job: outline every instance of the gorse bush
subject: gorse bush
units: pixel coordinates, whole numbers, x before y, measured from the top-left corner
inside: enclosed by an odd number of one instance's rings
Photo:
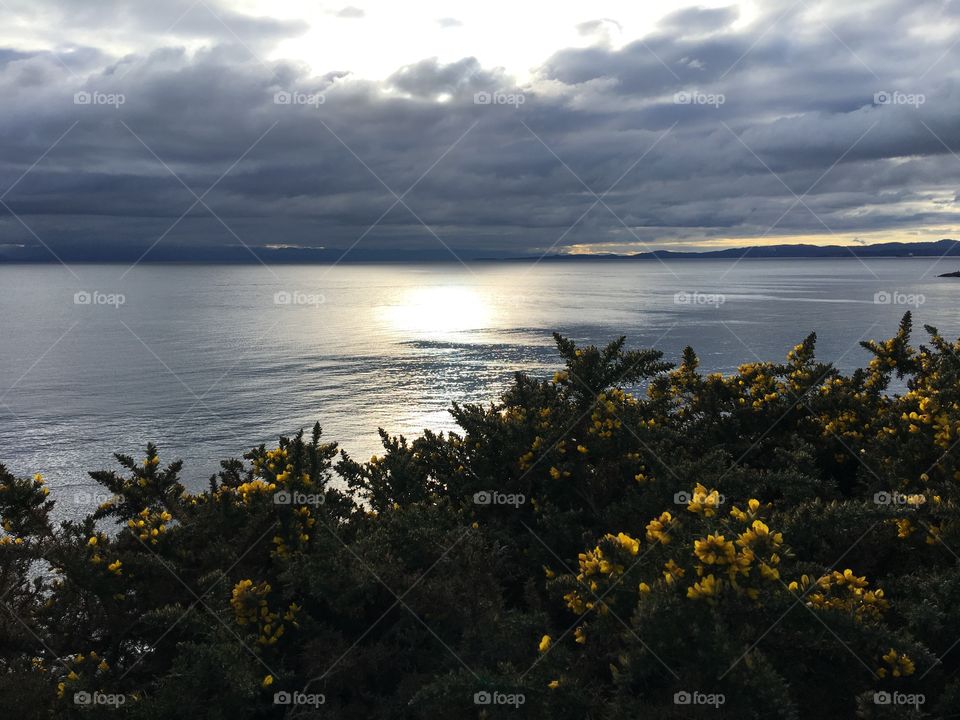
[[[556,336],[564,367],[547,381],[519,375],[497,404],[452,407],[461,432],[404,439],[381,433],[385,453],[360,463],[323,440],[320,427],[224,463],[205,491],[191,493],[179,482],[180,462],[163,465],[151,444],[142,459],[117,455],[121,470],[90,473],[113,497],[84,520],[53,523],[54,501],[41,476],[19,479],[0,466],[0,595],[0,707],[11,717],[395,718],[480,717],[589,718],[664,718],[953,717],[960,706],[960,521],[960,474],[955,447],[960,431],[960,343],[945,340],[931,327],[927,345],[913,347],[909,314],[892,340],[863,343],[873,356],[868,367],[846,375],[815,359],[815,335],[794,347],[783,364],[750,362],[731,375],[701,374],[692,349],[675,368],[654,351],[628,351],[622,338],[604,348],[582,347]]]

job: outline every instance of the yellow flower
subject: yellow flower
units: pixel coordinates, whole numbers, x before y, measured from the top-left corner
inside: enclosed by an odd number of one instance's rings
[[[708,535],[706,539],[694,541],[694,551],[697,557],[703,562],[709,565],[716,565],[727,564],[732,563],[736,555],[734,544],[730,541],[726,541],[723,535]]]
[[[538,648],[541,653],[545,653],[550,647],[552,643],[552,638],[548,635],[544,635],[541,639],[539,643]]]
[[[667,584],[672,584],[675,579],[682,578],[685,574],[685,570],[678,565],[672,558],[664,565],[664,577]]]
[[[620,546],[624,549],[630,552],[631,555],[637,555],[639,550],[639,541],[620,531],[617,536]]]
[[[687,597],[691,599],[709,599],[715,597],[719,591],[720,584],[711,573],[687,589]]]
[[[579,644],[585,644],[587,639],[582,627],[577,627],[575,631],[575,642]]]
[[[895,677],[907,676],[912,675],[915,671],[915,666],[912,660],[905,654],[899,654],[891,647],[888,652],[882,656],[883,661],[887,664],[887,668],[882,667],[877,670],[878,677],[885,677],[888,673]]]
[[[650,587],[646,582],[641,582],[639,585],[639,592],[642,594],[648,594],[652,591]]]
[[[547,684],[549,689],[554,689],[558,688],[560,684],[560,680],[553,680]]]
[[[780,576],[779,570],[770,566],[763,562],[760,566],[760,571],[763,578],[770,580],[778,580]]]
[[[767,525],[760,520],[754,520],[750,528],[738,537],[737,544],[742,547],[757,550],[760,545],[775,549],[781,546],[783,540],[782,533],[771,533]]]
[[[913,533],[914,529],[910,520],[905,518],[896,521],[898,532],[898,538],[903,539],[909,538],[912,533]]]
[[[721,503],[721,498],[717,490],[708,490],[702,484],[698,483],[695,487],[690,501],[687,506],[688,511],[693,512],[707,518],[712,517],[716,514],[716,510]]]
[[[266,688],[273,684],[274,679],[273,676],[268,674],[263,679],[261,683],[262,687]]]
[[[649,542],[658,542],[662,544],[669,544],[670,540],[669,534],[670,526],[673,520],[672,515],[668,512],[663,512],[660,517],[653,520],[646,526],[646,536]]]

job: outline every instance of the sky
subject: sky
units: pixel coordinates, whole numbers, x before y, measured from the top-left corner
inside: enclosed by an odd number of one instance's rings
[[[353,5],[281,0],[98,0],[0,0],[0,259],[250,259],[267,256],[355,259],[450,259],[717,248],[781,243],[856,244],[960,237],[956,190],[960,169],[960,0],[822,2],[795,0],[690,5],[685,2],[433,2],[357,1]]]

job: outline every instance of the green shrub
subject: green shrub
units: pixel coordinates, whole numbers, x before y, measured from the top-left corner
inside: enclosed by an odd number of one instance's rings
[[[864,344],[874,355],[868,367],[848,375],[816,360],[813,334],[793,349],[784,363],[749,363],[730,376],[701,374],[691,348],[675,368],[654,351],[626,351],[623,337],[605,348],[582,347],[556,336],[564,368],[548,381],[521,375],[493,406],[453,406],[460,432],[396,439],[381,431],[385,454],[360,463],[323,440],[320,427],[224,462],[204,492],[188,492],[180,481],[180,462],[162,465],[152,444],[140,460],[117,454],[120,470],[90,473],[113,497],[83,520],[53,523],[54,503],[42,477],[17,478],[0,465],[0,599],[0,708],[12,717],[395,718],[477,717],[586,718],[664,718],[949,717],[958,705],[960,594],[959,470],[954,447],[960,435],[960,348],[929,328],[929,345],[912,348],[909,314],[894,339]],[[889,391],[895,375],[906,392]]]

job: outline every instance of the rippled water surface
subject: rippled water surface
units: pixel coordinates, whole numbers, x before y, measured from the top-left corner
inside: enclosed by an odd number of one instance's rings
[[[196,488],[218,468],[218,461],[320,420],[326,437],[361,459],[379,450],[377,427],[404,434],[452,428],[449,403],[491,401],[519,369],[536,374],[552,373],[557,363],[551,332],[558,331],[582,342],[603,343],[622,334],[631,346],[656,346],[674,361],[687,343],[698,349],[704,370],[730,371],[743,361],[779,359],[809,331],[818,331],[820,357],[848,369],[865,362],[859,339],[889,336],[905,309],[915,310],[915,327],[933,323],[948,335],[960,335],[960,279],[937,279],[938,273],[956,269],[956,260],[936,264],[932,258],[852,260],[654,261],[503,263],[463,265],[217,266],[72,266],[73,274],[60,265],[0,266],[0,461],[19,474],[42,472],[59,491],[75,498],[93,490],[85,471],[109,466],[114,450],[139,455],[148,439],[160,445],[162,458],[183,457],[185,482]]]

